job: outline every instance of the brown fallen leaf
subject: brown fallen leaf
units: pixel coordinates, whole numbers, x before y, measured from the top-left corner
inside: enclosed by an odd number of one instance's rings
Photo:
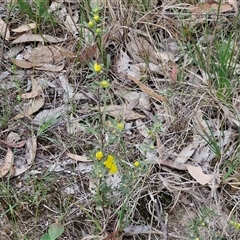
[[[219,11],[219,13],[222,13],[234,10],[233,6],[227,3],[221,4],[220,8],[219,9],[219,4],[215,1],[208,1],[210,2],[200,3],[199,3],[195,6],[189,9],[191,12],[196,14],[205,13],[212,11],[216,13]]]
[[[88,159],[84,156],[74,154],[68,153],[67,152],[67,156],[72,159],[77,161],[86,162],[92,162],[93,160]]]
[[[39,67],[34,68],[38,70],[48,71],[55,72],[59,72],[63,70],[65,66],[65,61],[63,61],[61,65],[45,64],[43,64]]]
[[[11,60],[16,66],[26,69],[37,67],[40,67],[44,64],[37,64],[37,65],[31,62],[29,62],[27,61],[14,58],[11,58]]]
[[[12,151],[9,147],[8,149],[5,157],[4,165],[0,167],[0,176],[1,178],[5,176],[11,169],[13,164],[14,156]]]
[[[178,163],[172,160],[167,160],[163,159],[163,152],[164,146],[158,135],[156,135],[157,145],[157,150],[159,157],[159,163],[164,166],[175,169],[180,170],[187,170],[186,165],[184,164]]]
[[[5,38],[5,40],[9,41],[10,36],[10,32],[8,27],[6,23],[0,18],[0,36],[1,34],[2,38]]]
[[[95,56],[96,60],[98,57],[96,57],[97,55],[97,44],[94,44],[94,45],[87,47],[80,53],[78,57],[78,61],[82,63],[83,61],[83,63],[87,63],[93,59]]]
[[[30,51],[25,52],[23,55],[25,60],[29,61],[29,62],[33,63],[34,66],[38,65],[42,65],[47,63],[54,64],[54,63],[62,61],[64,59],[70,59],[75,57],[75,53],[72,52],[62,47],[58,46],[42,46],[34,48]]]
[[[37,144],[37,137],[35,136],[26,141],[26,154],[27,166],[21,167],[22,168],[13,167],[13,172],[12,176],[18,176],[27,171],[32,165],[34,161],[36,156]]]
[[[11,143],[4,140],[0,139],[0,142],[4,144],[9,147],[17,148],[21,148],[25,145],[25,141],[23,141],[16,143]]]
[[[14,117],[14,119],[18,119],[22,118],[26,116],[29,116],[36,112],[44,105],[45,101],[45,99],[43,95],[41,96],[39,96],[34,99],[32,99],[31,105],[27,106],[23,111],[24,112],[20,113]]]
[[[232,6],[237,14],[238,12],[238,4],[237,0],[227,0],[228,4],[232,5]]]
[[[136,78],[130,75],[128,75],[128,78],[137,84],[140,88],[140,89],[151,97],[158,101],[162,103],[166,103],[168,102],[166,98],[163,96],[159,94],[158,94],[148,87],[141,82]]]
[[[137,35],[132,32],[128,36],[131,40],[127,45],[127,49],[129,53],[134,60],[138,62],[143,62],[143,63],[148,59],[150,63],[151,62],[157,64],[158,64],[158,62],[154,48],[151,45],[145,38],[137,36]]]
[[[212,179],[213,179],[213,175],[209,174],[207,174],[203,173],[202,169],[203,168],[189,165],[186,165],[187,169],[189,173],[196,181],[202,185],[207,185],[205,184],[211,183]]]
[[[42,87],[37,83],[36,79],[32,76],[31,75],[32,85],[32,91],[29,93],[22,94],[21,97],[23,99],[29,99],[34,98],[43,93]]]
[[[28,31],[36,28],[37,24],[36,26],[36,23],[32,23],[28,24],[25,24],[20,26],[20,27],[13,29],[10,30],[13,32],[19,33]]]
[[[145,116],[137,113],[132,110],[133,109],[128,107],[130,106],[126,105],[110,105],[106,107],[107,108],[101,107],[100,110],[103,111],[105,110],[107,115],[111,116],[115,118],[123,119],[127,121],[130,120],[134,120],[142,118],[145,118]]]
[[[47,35],[42,35],[27,33],[25,34],[24,34],[19,37],[13,41],[12,40],[12,44],[22,43],[27,42],[46,42],[57,43],[62,42],[66,39],[60,38],[59,38]]]

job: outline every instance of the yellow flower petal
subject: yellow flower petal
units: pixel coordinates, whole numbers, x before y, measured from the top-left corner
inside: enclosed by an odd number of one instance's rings
[[[104,163],[102,164],[104,164],[106,168],[111,169],[112,165],[115,164],[114,161],[114,157],[112,155],[108,155],[107,160],[106,158],[106,162],[105,160]]]
[[[110,174],[114,174],[118,172],[118,169],[116,165],[114,164],[113,163],[109,171]]]

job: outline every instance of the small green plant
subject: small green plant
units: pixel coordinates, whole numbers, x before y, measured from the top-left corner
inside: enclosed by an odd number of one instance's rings
[[[215,212],[211,209],[205,206],[204,206],[199,213],[199,216],[195,218],[192,222],[189,223],[188,227],[190,231],[191,240],[195,240],[214,239],[221,239],[213,229],[211,229],[211,223],[213,222],[215,217],[217,216]],[[202,236],[204,232],[204,229],[208,229],[211,234],[211,239],[210,236]]]
[[[221,149],[219,145],[219,141],[215,135],[214,134],[212,127],[210,126],[209,125],[207,121],[205,121],[206,125],[207,125],[208,129],[206,129],[200,124],[201,128],[201,132],[199,131],[198,130],[198,134],[205,140],[209,147],[219,160],[221,159],[222,154]]]
[[[62,224],[58,223],[54,223],[49,227],[48,232],[48,233],[43,235],[40,240],[54,240],[61,236],[64,231],[64,226]]]
[[[30,19],[37,22],[38,23],[40,23],[40,20],[44,19],[45,20],[52,23],[55,23],[54,18],[51,13],[48,12],[48,7],[49,1],[47,0],[36,0],[32,2],[32,4],[31,5],[28,1],[22,0],[18,0],[18,5],[19,9],[22,13],[27,15]]]
[[[127,221],[126,214],[129,206],[128,202],[134,189],[133,186],[137,183],[139,175],[144,166],[139,159],[130,163],[127,159],[126,148],[124,140],[125,122],[122,116],[114,118],[107,114],[108,107],[114,100],[110,90],[111,88],[111,81],[107,78],[110,64],[110,58],[105,52],[105,50],[102,45],[103,38],[105,31],[102,26],[102,18],[100,15],[100,8],[96,7],[90,13],[90,20],[85,24],[92,34],[91,39],[96,43],[100,58],[96,61],[89,64],[92,73],[88,75],[88,78],[92,80],[91,87],[96,94],[98,100],[96,109],[97,113],[97,117],[94,121],[94,126],[89,126],[88,131],[95,135],[98,142],[95,148],[90,155],[90,159],[94,159],[94,164],[91,175],[93,182],[91,190],[93,203],[97,210],[101,210],[104,218],[107,218],[108,212],[107,210],[112,209],[118,217],[118,227],[122,227],[123,223]],[[111,180],[113,177],[118,184],[113,184]],[[116,206],[118,209],[116,212]]]
[[[233,80],[236,73],[236,64],[237,66],[238,53],[236,54],[235,44],[236,40],[231,33],[226,39],[223,35],[220,39],[213,40],[213,45],[210,47],[206,47],[203,43],[199,41],[198,43],[194,45],[194,51],[196,54],[196,58],[193,54],[191,54],[195,63],[200,66],[205,73],[208,79],[208,84],[214,87],[212,90],[216,95],[219,100],[226,102],[231,102],[232,98],[234,84]]]

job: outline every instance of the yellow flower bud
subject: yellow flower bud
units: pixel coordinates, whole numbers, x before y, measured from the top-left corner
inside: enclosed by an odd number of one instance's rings
[[[96,152],[95,156],[97,160],[99,160],[100,161],[103,157],[104,155],[102,151],[97,151],[99,152]]]
[[[96,29],[96,34],[99,35],[101,34],[101,29],[99,28]]]
[[[96,63],[94,65],[94,70],[97,74],[98,73],[102,70],[102,66],[100,64]]]
[[[93,28],[95,24],[93,21],[89,21],[88,24],[88,26],[89,28]]]
[[[100,18],[101,17],[97,14],[94,14],[93,18],[95,22],[99,22]]]
[[[122,122],[118,123],[117,126],[118,130],[122,131],[124,128],[124,123]]]
[[[108,88],[110,85],[108,81],[107,80],[103,80],[100,82],[100,86],[103,88]]]
[[[141,166],[140,165],[139,161],[135,161],[137,162],[134,162],[134,166],[137,167]]]

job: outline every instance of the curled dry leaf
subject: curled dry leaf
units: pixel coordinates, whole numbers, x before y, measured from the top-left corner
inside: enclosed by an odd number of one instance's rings
[[[10,36],[10,32],[8,27],[6,23],[0,18],[0,34],[2,38],[5,38],[5,40],[9,41]]]
[[[213,179],[213,175],[209,174],[202,173],[204,172],[202,171],[201,167],[192,166],[190,165],[186,165],[187,169],[189,173],[196,181],[202,185],[207,185],[205,184],[211,183],[212,179]]]
[[[39,96],[34,99],[31,100],[31,104],[26,107],[25,108],[22,113],[20,113],[14,117],[14,119],[18,119],[22,118],[26,116],[29,116],[36,112],[44,105],[45,101],[45,99],[43,95],[41,96]]]
[[[29,99],[34,98],[43,93],[42,88],[37,82],[35,78],[32,76],[31,75],[32,85],[32,91],[29,93],[22,94],[21,97],[23,99]]]
[[[16,143],[11,143],[4,140],[0,139],[0,142],[4,144],[9,147],[20,148],[21,148],[25,145],[25,141],[23,141]]]
[[[65,74],[61,74],[59,77],[59,79],[63,89],[64,89],[65,93],[66,94],[68,99],[72,99],[72,98],[74,95],[74,90],[72,86],[69,82],[67,76]]]
[[[17,33],[25,32],[36,28],[37,24],[36,26],[36,23],[31,23],[29,24],[25,24],[20,26],[20,27],[13,29],[10,30]]]
[[[94,160],[90,160],[88,159],[84,156],[77,155],[75,154],[67,153],[67,156],[72,159],[77,161],[84,162],[91,162]]]
[[[27,166],[22,166],[24,167],[18,168],[14,167],[13,177],[14,176],[18,176],[23,173],[27,171],[32,165],[34,161],[36,156],[37,144],[37,137],[35,136],[26,141],[26,154]]]
[[[32,97],[31,101],[29,103],[24,109],[23,111],[14,117],[14,119],[18,119],[22,118],[26,116],[29,116],[36,112],[43,106],[45,102],[45,98],[41,87],[35,79],[34,77],[31,77],[32,83],[32,92],[28,94],[23,94],[23,98],[28,98]],[[33,96],[38,95],[35,97]]]
[[[0,167],[0,177],[3,177],[11,170],[14,158],[14,156],[12,151],[9,147],[8,149],[5,157],[4,165]]]

